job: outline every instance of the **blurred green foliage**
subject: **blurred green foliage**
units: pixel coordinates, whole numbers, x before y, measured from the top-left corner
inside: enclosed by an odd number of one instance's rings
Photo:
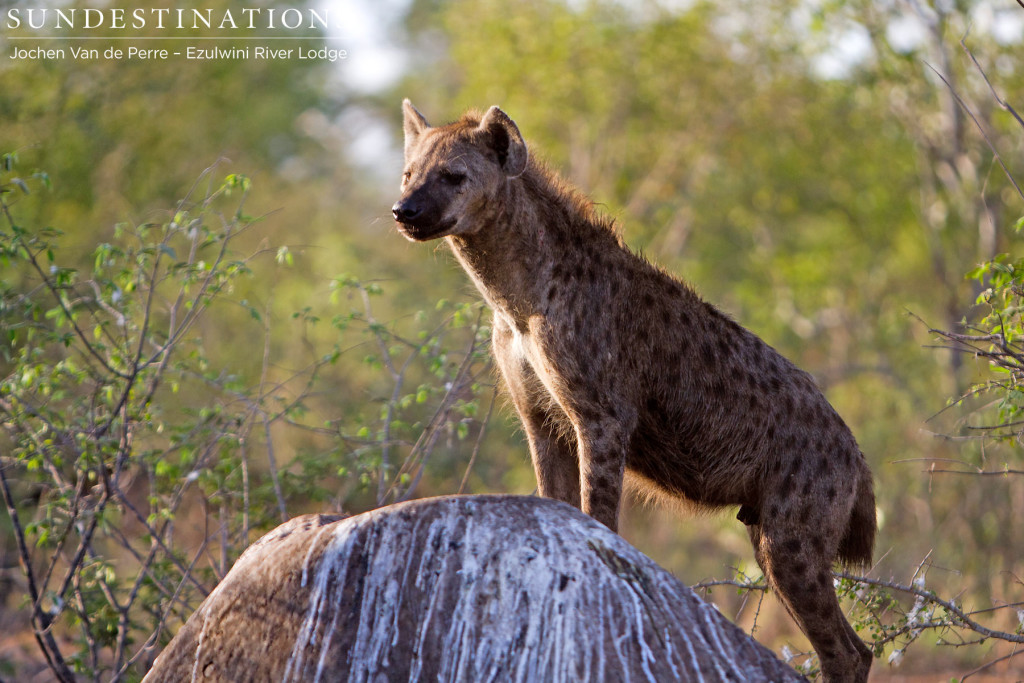
[[[409,96],[433,123],[457,117],[465,108],[499,104],[518,122],[532,148],[619,221],[627,243],[695,285],[700,292],[816,376],[852,428],[875,471],[881,527],[875,575],[908,583],[924,575],[929,588],[977,609],[1022,601],[1024,493],[1019,476],[970,476],[942,470],[1021,469],[1019,444],[963,427],[992,423],[967,414],[984,401],[946,404],[982,385],[1002,389],[994,418],[1016,422],[1021,403],[1015,374],[993,375],[986,358],[928,346],[943,332],[1010,335],[1007,344],[1019,343],[1019,236],[1012,228],[1023,208],[978,130],[926,63],[944,73],[1014,172],[1022,131],[999,109],[979,72],[956,43],[964,36],[1006,101],[1024,103],[1021,39],[1006,41],[992,30],[1002,10],[978,1],[925,6],[869,2],[801,4],[783,0],[740,6],[698,3],[533,0],[521,3],[415,0],[394,33],[412,59],[400,84],[369,94],[352,90],[329,64],[289,61],[122,62],[0,61],[0,152],[17,152],[4,169],[5,201],[16,219],[3,226],[1,375],[66,434],[88,434],[89,422],[118,424],[119,396],[137,399],[138,451],[122,464],[134,483],[128,496],[148,524],[173,524],[176,490],[195,496],[173,553],[160,550],[144,583],[155,597],[171,576],[196,576],[191,602],[152,600],[180,619],[248,541],[286,514],[335,508],[356,512],[412,494],[534,490],[523,436],[495,393],[486,355],[487,319],[466,279],[443,250],[408,244],[391,229],[388,210],[398,191],[400,97]],[[744,530],[730,515],[693,520],[671,512],[631,508],[623,535],[689,583],[711,576],[757,574]],[[43,486],[48,469],[91,489],[125,450],[100,438],[59,455],[7,437],[0,447],[39,557],[47,557],[70,519],[52,513],[85,493]],[[207,314],[195,317],[150,401],[126,388],[126,373],[143,387],[154,367],[137,365],[171,338],[142,332],[168,329],[174,300],[212,275],[188,258],[192,240],[176,214],[184,211],[210,231],[200,251],[214,249],[227,225],[240,227]],[[131,578],[131,553],[111,536],[110,555],[100,558],[81,596],[94,623],[67,630],[117,648],[119,624],[104,585],[122,602]],[[771,646],[803,642],[782,610],[753,608],[750,595],[713,594],[713,599]],[[352,152],[368,121],[385,122],[396,137],[372,164]],[[0,582],[0,630],[25,619],[11,586]],[[1003,652],[985,645],[938,654],[969,665]],[[828,71],[822,66],[858,39],[865,51]],[[254,191],[224,186],[219,179],[235,172],[252,178]],[[913,43],[892,28],[914,18],[924,29]],[[96,528],[116,530],[125,509],[112,507]],[[156,622],[129,628],[139,649]],[[3,533],[4,566],[14,565],[13,536]],[[910,649],[903,667],[934,663]],[[1001,611],[994,626],[1014,630],[1013,616]]]
[[[63,681],[80,672],[97,679],[138,679],[177,621],[185,620],[257,534],[301,511],[370,507],[414,496],[439,441],[450,455],[464,459],[484,429],[477,417],[489,377],[481,305],[442,305],[405,326],[377,322],[371,300],[382,288],[347,276],[332,281],[330,336],[336,340],[318,352],[308,338],[307,363],[299,368],[280,367],[271,356],[267,312],[241,297],[239,285],[262,269],[290,266],[287,248],[238,253],[235,240],[260,225],[244,211],[252,181],[232,173],[218,186],[207,172],[197,185],[207,190],[185,197],[159,222],[117,225],[112,240],[97,245],[88,268],[64,265],[64,234],[52,228],[33,229],[20,222],[20,210],[48,197],[18,175],[14,155],[7,155],[0,178],[0,261],[6,266],[0,281],[0,363],[0,411],[4,456],[0,480],[10,530],[8,551],[32,571],[26,578],[29,617],[53,671]],[[224,358],[212,361],[204,328],[233,308],[244,314],[231,331],[263,356],[256,375]],[[388,383],[391,395],[347,405],[333,399],[361,366],[372,391]],[[293,329],[320,323],[307,308],[282,325]],[[71,649],[53,641],[53,630],[76,643]],[[49,180],[36,172],[33,185]]]

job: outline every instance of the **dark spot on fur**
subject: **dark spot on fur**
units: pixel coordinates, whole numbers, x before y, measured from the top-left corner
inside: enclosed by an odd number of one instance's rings
[[[827,457],[822,454],[817,458],[816,475],[817,477],[822,478],[826,475],[829,469],[829,461]],[[820,452],[821,452],[821,449],[815,449]]]
[[[810,520],[813,509],[812,505],[809,502],[801,507],[801,509],[798,518],[799,523],[803,526],[806,526]],[[816,535],[814,538],[817,539]]]
[[[787,480],[794,477],[800,473],[802,466],[802,460],[798,457],[790,457],[789,465],[785,477]]]
[[[716,361],[714,350],[710,344],[706,341],[701,342],[701,354],[704,364],[710,368],[715,365]]]

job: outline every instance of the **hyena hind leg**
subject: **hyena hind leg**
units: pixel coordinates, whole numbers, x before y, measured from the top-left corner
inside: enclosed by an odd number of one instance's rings
[[[863,683],[867,681],[872,659],[872,652],[860,639],[845,618],[835,592],[831,570],[835,553],[835,543],[829,543],[821,537],[811,538],[807,529],[788,529],[763,519],[761,524],[748,527],[758,563],[778,598],[810,641],[820,661],[823,680],[827,683]]]

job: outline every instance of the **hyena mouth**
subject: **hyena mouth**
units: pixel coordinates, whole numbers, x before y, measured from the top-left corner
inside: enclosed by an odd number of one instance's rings
[[[411,223],[406,223],[399,221],[395,221],[400,232],[409,239],[415,241],[426,241],[440,237],[444,235],[454,227],[457,222],[457,218],[449,218],[433,224],[424,226]]]

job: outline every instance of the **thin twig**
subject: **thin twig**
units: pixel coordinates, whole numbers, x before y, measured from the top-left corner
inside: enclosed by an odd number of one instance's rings
[[[1006,655],[997,658],[969,672],[959,679],[960,683],[964,683],[968,678],[985,670],[1003,661],[1005,661],[1024,653],[1024,649],[1016,650]]]
[[[409,499],[417,486],[425,470],[425,460],[432,451],[440,432],[440,428],[447,420],[454,405],[454,399],[465,386],[472,383],[466,379],[474,360],[477,347],[477,333],[481,323],[483,312],[481,307],[474,327],[470,345],[462,362],[456,371],[449,388],[427,426],[419,437],[402,469],[408,469],[414,466],[418,467],[416,475],[405,491],[396,497],[396,502],[402,502]],[[401,478],[396,477],[390,489],[396,489]]]
[[[487,426],[489,424],[497,398],[498,391],[497,386],[495,386],[488,409],[487,413],[481,425],[469,462],[468,462],[460,485],[457,491],[457,495],[463,494],[473,467],[480,449]]]
[[[835,576],[860,583],[890,589],[920,597],[947,610],[966,628],[986,638],[992,638],[1020,644],[1024,644],[1024,634],[1011,633],[990,629],[980,624],[971,618],[971,613],[967,613],[952,601],[939,598],[935,593],[916,586],[907,586],[894,582],[854,575],[844,572],[835,572]]]
[[[46,660],[48,665],[62,683],[74,683],[74,676],[68,667],[50,630],[51,620],[39,605],[40,595],[32,569],[32,561],[18,513],[10,491],[4,468],[0,466],[0,490],[12,524],[18,549],[19,561],[22,565],[22,571],[27,580],[29,596],[33,603],[32,620],[35,624],[33,634]]]
[[[928,470],[928,474],[950,474],[976,476],[995,476],[1018,475],[1024,475],[1024,470],[1008,469],[995,471],[983,470],[972,471],[956,470],[934,470]]]
[[[1012,115],[1020,125],[1024,129],[1024,121],[1014,108],[1000,96],[989,79],[986,73],[979,63],[972,51],[966,46],[966,35],[960,41],[960,45],[970,58],[988,86],[993,97],[1000,107]],[[1017,0],[1020,5],[1024,8],[1024,0]]]
[[[967,105],[949,82],[946,77],[930,64],[926,62],[925,63],[943,82],[962,109],[969,115],[982,135],[994,157],[1017,192],[1020,197],[1024,200],[1024,193],[1021,189],[1005,164],[985,130],[973,112]]]

